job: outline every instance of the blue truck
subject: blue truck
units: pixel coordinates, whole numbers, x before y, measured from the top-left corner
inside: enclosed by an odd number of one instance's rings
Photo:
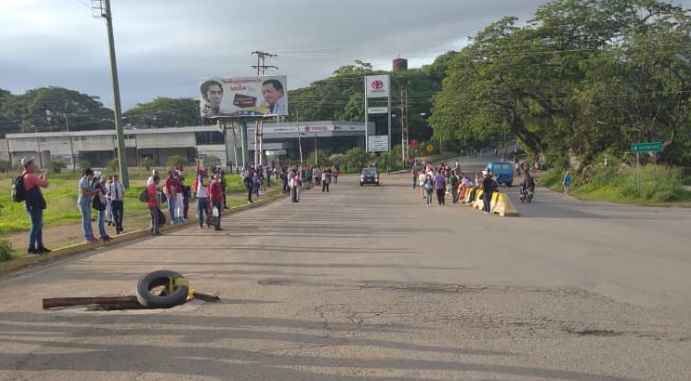
[[[487,166],[487,170],[491,171],[495,174],[497,179],[497,183],[501,184],[505,184],[509,187],[511,187],[513,183],[514,169],[511,163],[505,162],[489,162]]]

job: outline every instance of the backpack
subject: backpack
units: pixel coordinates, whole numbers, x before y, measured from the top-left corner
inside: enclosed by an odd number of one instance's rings
[[[22,202],[26,200],[26,195],[27,191],[25,190],[24,183],[24,175],[22,174],[14,179],[12,182],[12,197],[13,201],[18,202]]]
[[[247,191],[253,188],[253,180],[250,175],[248,175],[243,179],[243,183]]]
[[[149,199],[148,193],[148,189],[146,187],[139,195],[139,199],[141,202],[148,203]]]

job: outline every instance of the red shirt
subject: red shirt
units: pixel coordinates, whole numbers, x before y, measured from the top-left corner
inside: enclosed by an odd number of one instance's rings
[[[148,206],[151,207],[159,207],[157,186],[155,183],[154,183],[147,185],[148,201]]]
[[[210,198],[212,202],[222,202],[223,200],[223,190],[221,184],[217,182],[214,182],[210,184],[209,191],[209,198]]]
[[[39,190],[40,193],[40,186],[38,186],[41,180],[39,177],[31,173],[23,172],[22,174],[23,178],[25,191],[29,190],[33,187],[37,187]]]

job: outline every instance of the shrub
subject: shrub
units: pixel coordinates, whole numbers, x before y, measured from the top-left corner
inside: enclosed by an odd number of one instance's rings
[[[112,172],[118,172],[119,170],[119,158],[114,158],[109,161],[106,167],[106,169],[110,170]]]
[[[368,164],[370,157],[363,149],[355,147],[349,150],[345,153],[344,157],[344,161],[350,169],[357,172]]]
[[[12,166],[10,161],[4,160],[0,160],[0,171],[4,172],[8,172],[12,170]]]
[[[88,168],[92,167],[91,166],[90,162],[86,160],[81,160],[83,161],[80,161],[78,166],[81,173]]]
[[[10,260],[11,258],[12,250],[12,246],[9,240],[5,239],[1,239],[3,240],[0,240],[0,262],[4,262]]]
[[[139,160],[139,166],[147,171],[149,171],[153,165],[154,164],[154,160],[150,157],[147,156],[143,157]]]
[[[66,163],[60,160],[53,160],[48,163],[48,169],[53,173],[61,173],[62,169],[66,167]]]
[[[317,158],[319,167],[322,168],[329,166],[333,165],[332,164],[328,157],[326,153],[320,150],[317,154],[318,156]],[[305,164],[309,166],[310,166],[314,165],[315,161],[315,151],[313,151],[307,156]]]
[[[215,167],[219,165],[221,165],[221,159],[214,155],[209,155],[211,154],[207,155],[203,158],[203,164],[208,167]]]
[[[187,157],[179,155],[173,155],[168,158],[166,163],[169,168],[177,166],[182,167],[187,166],[189,163]]]

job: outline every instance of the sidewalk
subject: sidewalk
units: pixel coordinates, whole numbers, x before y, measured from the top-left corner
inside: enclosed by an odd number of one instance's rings
[[[83,243],[84,239],[81,222],[76,223],[64,224],[44,228],[43,233],[45,246],[53,250],[59,248],[76,244]],[[148,229],[150,226],[150,217],[148,212],[132,216],[124,215],[124,222],[125,234]],[[28,244],[28,231],[8,235],[7,238],[14,248],[24,252]],[[196,203],[191,201],[188,216],[188,221],[196,221],[198,217],[196,215]],[[230,199],[241,200],[245,200],[247,195],[245,192],[237,192],[226,195]],[[116,237],[114,226],[105,225],[106,233],[112,237]],[[162,210],[166,216],[167,226],[171,225],[166,206]],[[98,234],[97,222],[92,220],[93,232]],[[262,195],[258,200],[265,199],[267,195]],[[242,204],[233,208],[234,209],[244,205]],[[269,190],[277,189],[272,186]],[[75,213],[79,213],[78,212],[75,205]]]

